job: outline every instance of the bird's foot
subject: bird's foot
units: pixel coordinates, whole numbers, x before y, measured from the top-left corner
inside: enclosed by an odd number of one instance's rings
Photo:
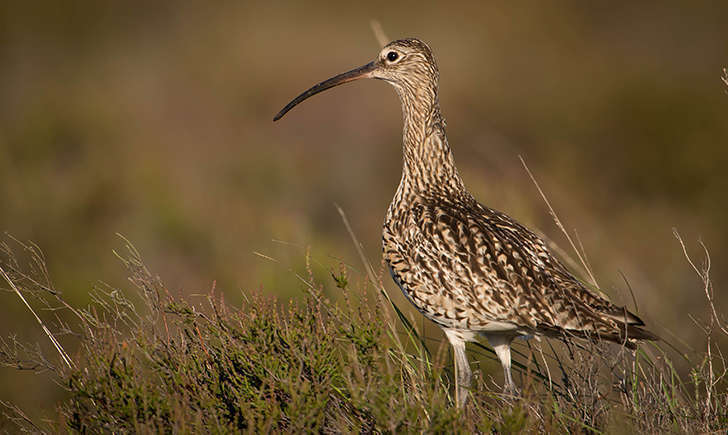
[[[510,384],[506,383],[504,386],[503,393],[505,395],[510,396],[514,398],[518,398],[522,395],[521,394],[520,390],[516,387],[516,385],[512,383]]]

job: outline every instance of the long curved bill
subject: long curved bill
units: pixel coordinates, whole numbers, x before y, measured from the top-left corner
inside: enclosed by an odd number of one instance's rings
[[[285,106],[273,119],[274,122],[280,119],[289,111],[294,107],[311,96],[336,86],[345,83],[362,78],[368,78],[372,77],[372,73],[376,67],[376,62],[371,62],[367,64],[347,72],[338,75],[320,83],[312,87],[298,96]]]

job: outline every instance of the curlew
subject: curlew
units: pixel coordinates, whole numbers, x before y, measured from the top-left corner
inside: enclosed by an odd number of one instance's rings
[[[426,317],[442,328],[454,351],[456,404],[461,407],[467,401],[471,372],[465,351],[465,343],[484,335],[493,348],[504,370],[504,390],[516,395],[517,389],[512,378],[510,346],[514,338],[521,336],[542,336],[562,338],[572,336],[611,341],[635,348],[637,340],[653,340],[658,338],[642,327],[645,323],[625,308],[617,306],[586,287],[553,255],[538,236],[505,214],[480,204],[466,188],[458,172],[445,132],[445,122],[439,107],[438,88],[439,72],[430,47],[418,39],[401,39],[387,44],[372,62],[319,83],[296,97],[273,118],[275,122],[298,104],[311,96],[338,85],[362,78],[373,78],[386,81],[394,87],[401,102],[404,120],[403,137],[403,166],[401,180],[386,214],[383,226],[383,255],[394,280],[409,301]]]

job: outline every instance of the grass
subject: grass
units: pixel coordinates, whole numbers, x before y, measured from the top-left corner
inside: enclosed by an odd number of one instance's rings
[[[146,267],[139,252],[127,240],[118,256],[129,275],[130,291],[99,284],[93,292],[93,304],[83,309],[68,306],[52,286],[39,248],[10,239],[3,244],[2,270],[19,293],[55,312],[54,335],[73,334],[79,349],[55,362],[36,347],[19,343],[10,336],[1,341],[0,360],[5,365],[44,372],[68,393],[68,398],[57,405],[57,417],[37,422],[12,403],[0,402],[2,431],[85,432],[377,432],[635,432],[716,432],[728,429],[728,395],[726,391],[726,364],[714,341],[727,331],[717,312],[711,310],[708,322],[694,322],[705,334],[706,346],[686,376],[678,374],[670,357],[657,346],[645,346],[635,354],[618,346],[587,343],[527,342],[516,349],[523,395],[518,398],[503,395],[497,382],[477,370],[469,406],[459,411],[453,406],[452,363],[448,344],[440,342],[427,350],[412,322],[407,322],[380,287],[341,264],[331,270],[331,280],[317,282],[309,266],[299,277],[305,296],[297,303],[280,301],[261,292],[244,292],[242,306],[229,305],[213,285],[197,304],[172,294],[160,278]],[[708,251],[703,268],[686,256],[702,281],[708,307],[714,306]],[[477,344],[471,351],[471,360],[493,358],[489,348]],[[337,303],[327,299],[330,290],[341,294]]]

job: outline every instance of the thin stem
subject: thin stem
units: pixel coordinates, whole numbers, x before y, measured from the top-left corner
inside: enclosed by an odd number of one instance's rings
[[[56,349],[64,362],[70,368],[76,367],[71,359],[60,344],[33,309],[2,267],[0,267],[0,274],[7,282],[19,297],[33,315]]]

